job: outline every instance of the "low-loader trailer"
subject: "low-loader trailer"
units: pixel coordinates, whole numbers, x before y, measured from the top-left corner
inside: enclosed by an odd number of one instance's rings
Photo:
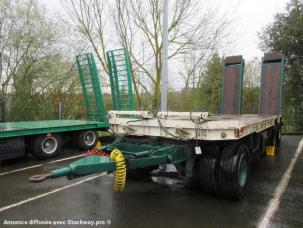
[[[108,56],[112,89],[112,93],[115,110],[108,112],[108,120],[111,132],[115,134],[116,138],[114,142],[92,151],[90,155],[61,168],[53,170],[46,174],[32,176],[29,181],[38,182],[50,178],[65,176],[69,178],[74,178],[99,172],[115,172],[115,191],[122,191],[125,186],[125,179],[127,174],[132,174],[140,176],[147,174],[161,165],[172,164],[176,166],[179,177],[194,183],[199,183],[201,189],[206,192],[231,198],[240,199],[244,196],[249,178],[250,168],[253,161],[261,159],[266,152],[272,153],[280,146],[282,119],[281,112],[282,88],[284,72],[283,67],[284,63],[282,54],[276,53],[267,53],[262,60],[262,65],[259,113],[252,115],[241,114],[243,74],[244,61],[241,56],[226,57],[225,61],[224,78],[222,88],[222,97],[221,114],[216,115],[206,112],[162,112],[154,113],[147,111],[137,111],[122,107],[130,107],[133,102],[131,74],[125,74],[126,65],[118,64],[120,54],[110,52]],[[81,67],[78,66],[81,78]]]

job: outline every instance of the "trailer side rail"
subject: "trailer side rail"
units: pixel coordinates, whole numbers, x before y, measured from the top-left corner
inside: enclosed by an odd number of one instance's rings
[[[206,140],[234,140],[242,138],[254,132],[258,133],[273,126],[277,123],[281,123],[281,116],[276,115],[270,116],[246,115],[223,115],[218,116],[210,115],[208,116],[204,113],[181,113],[179,119],[176,113],[170,114],[169,112],[165,115],[158,114],[156,118],[135,118],[123,117],[123,115],[119,115],[118,111],[110,112],[110,119],[109,119],[112,131],[116,133],[121,134],[148,136],[155,136],[185,140],[193,139]],[[138,116],[143,112],[137,111],[139,112],[128,112],[128,115]]]

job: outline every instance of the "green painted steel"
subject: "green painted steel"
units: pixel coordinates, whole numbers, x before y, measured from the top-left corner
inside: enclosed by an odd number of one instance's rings
[[[281,70],[280,85],[281,85],[280,92],[280,113],[282,113],[282,111],[284,103],[284,98],[283,100],[284,94],[284,89],[283,85],[285,80],[285,58],[284,54],[282,54],[281,67],[282,69]]]
[[[243,95],[243,85],[244,71],[244,67],[245,63],[243,58],[241,58],[241,62],[239,68],[240,66],[240,81],[239,96],[239,103],[238,108],[240,114],[242,111]]]
[[[3,138],[19,136],[33,135],[42,134],[52,133],[65,132],[82,130],[91,129],[100,129],[109,127],[109,122],[95,122],[91,121],[73,120],[47,120],[45,121],[34,121],[16,122],[12,122],[0,123],[0,138]]]
[[[247,162],[242,156],[240,162],[239,166],[238,177],[239,185],[242,187],[244,187],[246,183],[247,179],[248,171]]]
[[[106,111],[103,99],[102,94],[97,67],[92,53],[86,53],[88,54],[80,55],[76,56],[76,60],[79,74],[84,97],[87,111],[87,116],[88,120],[95,121],[100,121],[104,122],[107,121]]]
[[[127,169],[131,169],[142,168],[146,167],[155,166],[168,163],[174,164],[182,162],[188,160],[191,156],[191,151],[188,147],[179,145],[167,146],[159,146],[147,144],[141,144],[122,142],[118,142],[120,143],[115,143],[102,147],[101,150],[109,154],[115,149],[117,149],[121,151],[125,157],[127,165]],[[115,170],[115,163],[110,157],[92,155],[81,159],[74,162],[65,167],[60,168],[52,171],[52,174],[54,178],[63,176],[67,176],[69,178],[73,178],[100,172],[105,172],[103,171],[111,172]]]
[[[57,177],[66,176],[71,179],[77,177],[83,176],[84,175],[88,175],[93,173],[102,172],[106,171],[111,172],[115,170],[115,163],[112,159],[108,157],[95,155],[90,155],[92,156],[85,157],[70,164],[68,166],[51,171],[52,175],[52,177],[57,178]]]
[[[114,110],[135,110],[135,106],[133,90],[132,85],[132,72],[129,57],[127,50],[125,48],[121,49],[112,50],[107,52],[107,60],[108,64],[110,81],[113,106]]]
[[[141,144],[122,142],[111,144],[102,148],[102,152],[103,151],[109,152],[115,149],[120,150],[126,156],[129,163],[129,167],[132,168],[145,167],[167,163],[175,164],[186,160],[190,158],[191,154],[191,150],[188,150],[187,147],[178,145],[166,146],[159,146],[148,144]]]

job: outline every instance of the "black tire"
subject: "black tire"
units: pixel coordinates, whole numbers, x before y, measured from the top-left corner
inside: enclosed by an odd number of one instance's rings
[[[23,137],[14,137],[10,138],[6,138],[0,139],[0,163],[2,159],[3,160],[4,160],[12,158],[24,156],[25,154],[25,142]]]
[[[264,157],[266,150],[266,137],[261,133],[259,133],[259,146],[258,153],[258,157],[259,161],[262,157]]]
[[[221,195],[229,198],[236,199],[241,199],[245,196],[246,192],[246,188],[249,177],[250,162],[249,159],[249,149],[247,145],[243,143],[238,147],[235,145],[231,145],[225,148],[222,153],[220,162],[219,175],[218,182]]]
[[[74,146],[84,151],[92,149],[95,147],[99,139],[98,132],[93,130],[87,130],[79,132],[74,136]]]
[[[218,173],[219,159],[221,151],[221,149],[219,145],[208,145],[204,151],[202,153],[199,166],[198,175],[200,189],[204,192],[217,195],[218,193]]]
[[[46,135],[39,135],[34,138],[32,146],[32,151],[38,158],[43,159],[49,158],[53,157],[61,151],[62,145],[62,140],[60,135],[58,134],[50,134]]]
[[[276,120],[275,122],[274,129],[275,145],[277,149],[278,151],[280,147],[281,137],[281,128],[283,124],[283,122],[281,118],[280,121]]]
[[[281,139],[281,128],[279,127],[273,127],[272,129],[271,127],[271,132],[270,132],[271,134],[269,138],[268,137],[268,141],[267,145],[270,146],[274,146],[276,150],[276,151],[280,151],[279,150]]]
[[[278,128],[276,131],[276,146],[278,150],[280,148],[281,138],[281,128]]]

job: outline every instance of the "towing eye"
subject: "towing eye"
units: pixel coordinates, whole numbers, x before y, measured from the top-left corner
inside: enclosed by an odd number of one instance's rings
[[[111,152],[110,157],[111,158],[115,161],[116,165],[115,176],[114,191],[118,192],[122,192],[124,190],[126,178],[126,168],[125,159],[122,153],[122,152],[117,149],[115,149],[115,150]]]
[[[30,177],[29,180],[31,182],[36,183],[41,182],[47,179],[52,177],[53,174],[51,173],[45,173],[47,174],[35,175]]]
[[[115,149],[110,153],[110,158],[112,159],[115,164],[115,174],[114,187],[114,191],[118,192],[122,192],[124,190],[126,178],[126,168],[125,159],[121,151],[117,149]],[[57,177],[51,172],[48,173],[40,175],[38,175],[31,176],[29,179],[30,182],[41,182],[49,178],[52,178]],[[67,173],[64,174],[69,174],[70,172],[70,168],[66,168],[68,169],[62,171]]]

